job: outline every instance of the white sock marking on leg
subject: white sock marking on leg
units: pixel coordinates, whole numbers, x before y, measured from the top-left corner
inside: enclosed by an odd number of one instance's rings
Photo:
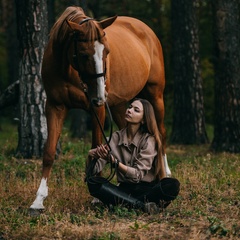
[[[31,206],[30,207],[30,208],[35,209],[44,209],[43,203],[44,199],[48,196],[48,191],[47,180],[46,178],[42,178],[41,181],[39,188],[37,192],[37,195],[35,200]]]

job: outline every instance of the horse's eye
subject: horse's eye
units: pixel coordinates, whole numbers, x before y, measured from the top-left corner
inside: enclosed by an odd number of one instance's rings
[[[80,53],[80,57],[86,59],[88,58],[88,55],[83,53]]]

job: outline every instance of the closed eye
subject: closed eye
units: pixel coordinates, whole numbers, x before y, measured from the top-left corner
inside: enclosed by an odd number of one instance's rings
[[[141,111],[138,107],[134,107],[131,105],[130,104],[128,108],[131,109],[132,107],[134,111],[137,112],[141,112]]]

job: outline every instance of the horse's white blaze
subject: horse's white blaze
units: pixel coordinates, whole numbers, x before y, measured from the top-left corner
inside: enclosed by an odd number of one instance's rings
[[[171,177],[171,171],[168,165],[167,157],[166,153],[163,157],[165,167],[166,175],[167,177]]]
[[[95,61],[96,73],[99,74],[104,72],[103,65],[103,55],[104,45],[97,41],[95,41],[94,45],[95,53],[93,56]],[[97,78],[97,97],[101,100],[105,102],[106,101],[105,96],[105,81],[104,76],[100,76],[102,77]]]
[[[30,207],[30,208],[35,209],[44,209],[43,203],[44,199],[48,196],[48,191],[47,180],[46,178],[42,178],[39,188],[37,192],[37,195],[35,200],[31,206]]]

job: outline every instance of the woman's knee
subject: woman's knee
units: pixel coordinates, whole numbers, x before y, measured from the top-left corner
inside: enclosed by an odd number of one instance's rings
[[[163,196],[163,200],[167,201],[171,201],[175,199],[178,195],[180,190],[180,182],[175,178],[164,178],[160,181],[159,185],[162,196]]]

